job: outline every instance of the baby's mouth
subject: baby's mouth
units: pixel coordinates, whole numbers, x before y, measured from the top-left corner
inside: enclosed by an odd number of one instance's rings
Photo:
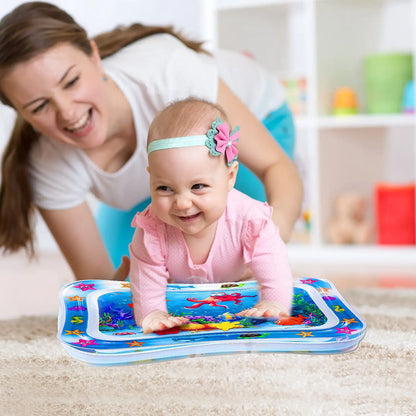
[[[192,215],[184,216],[178,216],[179,219],[186,222],[191,221],[197,218],[200,214],[200,212],[197,213]]]

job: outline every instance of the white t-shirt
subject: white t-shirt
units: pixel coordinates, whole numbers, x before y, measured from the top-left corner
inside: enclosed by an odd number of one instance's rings
[[[141,40],[129,45],[113,55],[103,60],[104,71],[113,79],[125,95],[131,107],[136,131],[137,143],[135,152],[122,168],[114,173],[108,173],[97,167],[86,155],[83,151],[66,144],[42,136],[31,151],[29,171],[35,205],[45,209],[64,209],[76,206],[85,201],[87,194],[91,192],[96,198],[109,205],[122,210],[128,210],[150,196],[146,151],[147,131],[154,117],[171,102],[193,96],[213,102],[217,101],[218,78],[221,77],[258,118],[262,119],[272,110],[276,109],[282,104],[284,97],[283,88],[279,83],[266,73],[251,59],[237,53],[218,51],[214,58],[207,55],[194,52],[173,36],[166,34],[159,34]]]

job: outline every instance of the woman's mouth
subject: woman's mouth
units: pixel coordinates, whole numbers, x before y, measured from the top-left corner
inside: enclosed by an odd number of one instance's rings
[[[79,136],[83,136],[87,134],[88,134],[92,127],[92,109],[89,109],[77,122],[71,125],[65,127],[65,130],[70,132],[72,134]]]

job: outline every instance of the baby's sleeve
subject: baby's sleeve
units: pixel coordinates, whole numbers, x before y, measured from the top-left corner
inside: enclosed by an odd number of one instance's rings
[[[166,302],[166,289],[168,277],[168,273],[165,263],[166,257],[165,246],[165,238],[162,225],[149,215],[148,210],[135,215],[131,225],[136,228],[130,247],[131,266],[130,267],[130,282],[132,293],[134,308],[134,316],[137,324],[141,325],[142,320],[151,312],[155,310],[167,311]]]
[[[270,218],[255,218],[248,221],[244,234],[243,253],[245,262],[248,264],[260,286],[260,291],[261,299],[275,302],[290,311],[291,309],[293,293],[293,281],[287,252],[287,248],[281,238],[277,227]]]

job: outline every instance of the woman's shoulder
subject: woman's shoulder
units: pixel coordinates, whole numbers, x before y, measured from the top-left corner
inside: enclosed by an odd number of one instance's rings
[[[207,55],[196,52],[188,47],[173,35],[167,34],[156,34],[136,41],[125,47],[113,55],[103,60],[103,67],[109,74],[117,77],[118,82],[123,82],[126,87],[138,89],[135,93],[135,97],[143,96],[145,106],[152,102],[152,108],[157,108],[159,112],[168,103],[191,96],[197,96],[215,102],[217,98],[218,76],[214,60]]]
[[[113,65],[117,66],[131,63],[138,67],[146,67],[149,60],[165,60],[173,53],[179,50],[186,50],[187,48],[181,41],[174,36],[166,33],[159,34],[155,34],[135,41],[124,47],[114,54],[106,58],[103,61],[105,65]]]

